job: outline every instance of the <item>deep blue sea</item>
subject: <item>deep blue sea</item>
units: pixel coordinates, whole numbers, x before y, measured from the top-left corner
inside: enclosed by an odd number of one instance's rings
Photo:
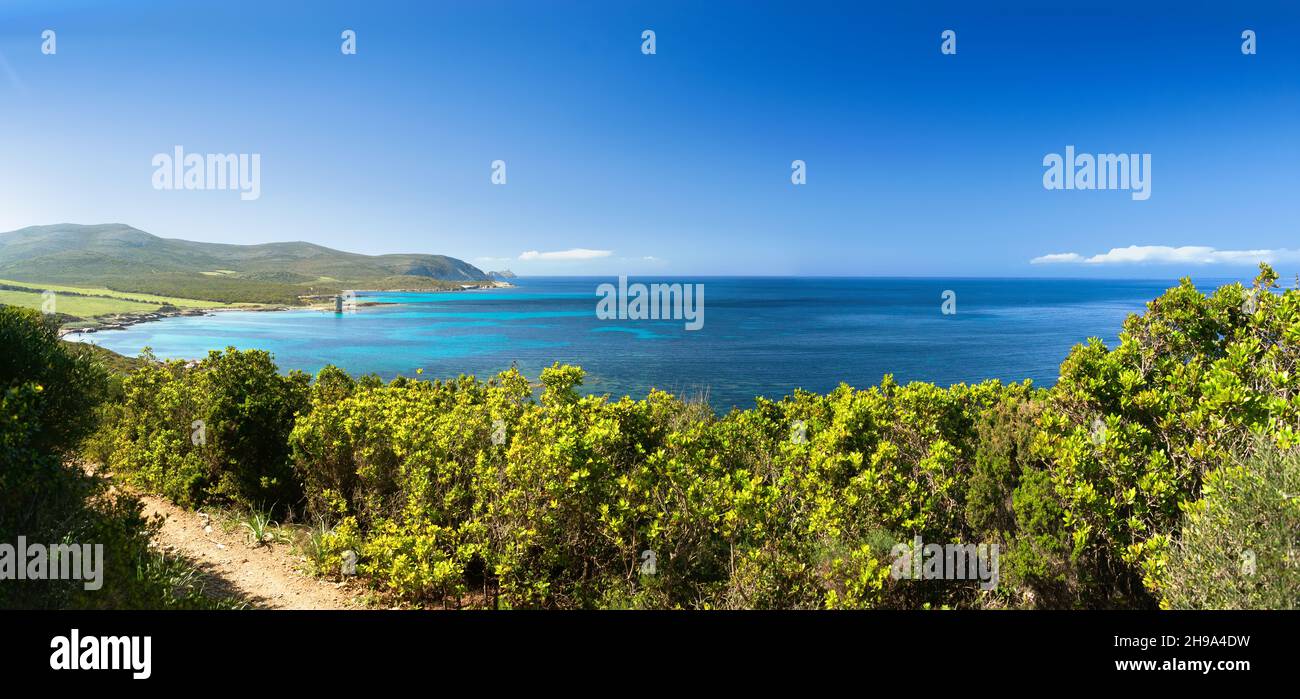
[[[946,385],[994,378],[1011,381],[1027,378],[1049,386],[1057,379],[1059,365],[1072,346],[1094,336],[1114,346],[1125,316],[1137,312],[1177,280],[1117,280],[878,278],[753,278],[631,279],[635,282],[687,282],[704,284],[704,325],[689,332],[682,320],[603,320],[596,318],[597,286],[614,278],[520,278],[512,289],[431,293],[364,293],[357,300],[392,303],[338,315],[331,311],[220,312],[200,317],[180,317],[77,337],[133,357],[148,345],[161,358],[194,358],[227,346],[270,350],[281,368],[314,371],[333,363],[354,374],[375,372],[386,378],[423,371],[423,378],[445,378],[464,373],[486,378],[515,364],[531,378],[555,361],[583,366],[587,391],[641,397],[652,387],[695,396],[704,393],[717,409],[751,406],[754,396],[779,397],[799,388],[825,393],[841,382],[865,388],[890,373],[900,382],[919,380]],[[956,314],[941,313],[945,290],[955,292]],[[1203,291],[1230,280],[1197,280]]]

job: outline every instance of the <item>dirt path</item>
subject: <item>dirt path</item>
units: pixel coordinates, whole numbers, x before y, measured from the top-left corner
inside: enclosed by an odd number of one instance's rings
[[[302,562],[293,555],[289,544],[277,544],[255,547],[250,546],[242,532],[234,531],[227,533],[217,521],[208,522],[201,514],[184,510],[156,497],[140,496],[146,516],[161,515],[165,520],[155,542],[162,550],[188,558],[207,578],[207,591],[212,594],[238,598],[257,608],[282,609],[344,609],[364,607],[355,591],[342,584],[316,580],[301,571]]]

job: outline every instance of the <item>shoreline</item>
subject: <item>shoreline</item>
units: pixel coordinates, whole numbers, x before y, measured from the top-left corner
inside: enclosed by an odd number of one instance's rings
[[[230,306],[226,307],[199,309],[193,308],[137,313],[116,314],[91,320],[93,324],[83,327],[61,327],[57,334],[61,338],[74,334],[87,334],[115,330],[122,330],[135,325],[177,317],[192,317],[212,315],[216,313],[233,311],[266,312],[289,310],[294,307],[284,306]]]
[[[298,307],[279,304],[256,304],[232,305],[215,308],[182,308],[135,313],[115,314],[89,320],[93,324],[83,327],[59,327],[58,336],[61,340],[71,335],[86,335],[115,330],[124,330],[132,326],[177,317],[194,317],[211,315],[222,312],[240,311],[253,312],[274,312],[300,310],[333,311],[335,294],[299,297],[306,302]],[[491,281],[443,289],[358,289],[356,293],[456,293],[468,291],[488,291],[505,288],[514,288],[513,284],[501,281]],[[372,301],[358,301],[355,307],[371,307],[401,304],[396,302]],[[317,299],[331,299],[326,301]]]

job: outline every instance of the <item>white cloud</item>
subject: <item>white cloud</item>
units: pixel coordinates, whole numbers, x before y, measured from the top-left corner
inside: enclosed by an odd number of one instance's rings
[[[1069,263],[1082,262],[1084,258],[1080,255],[1076,253],[1054,253],[1033,258],[1030,262],[1034,264]]]
[[[521,253],[518,259],[523,260],[538,260],[561,261],[588,260],[612,256],[612,251],[575,248],[570,250],[548,252],[528,251]]]
[[[1087,257],[1074,252],[1048,254],[1031,259],[1030,264],[1048,264],[1071,263],[1094,264],[1223,264],[1254,265],[1261,261],[1271,263],[1300,260],[1300,250],[1281,249],[1221,250],[1207,246],[1130,246],[1122,248],[1113,248],[1107,252]]]

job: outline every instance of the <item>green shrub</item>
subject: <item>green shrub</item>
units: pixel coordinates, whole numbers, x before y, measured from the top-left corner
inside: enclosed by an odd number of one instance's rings
[[[122,410],[106,428],[112,445],[108,464],[113,470],[147,491],[160,493],[183,505],[232,504],[247,509],[280,513],[298,505],[302,499],[301,484],[293,473],[287,440],[297,414],[310,407],[310,379],[299,371],[280,376],[268,353],[256,350],[240,351],[230,347],[224,352],[212,352],[192,369],[179,361],[160,363],[153,360],[124,380]]]
[[[1147,314],[1129,316],[1117,348],[1110,350],[1096,340],[1075,348],[1064,363],[1035,444],[1035,455],[1050,465],[1048,472],[1061,514],[1062,530],[1071,537],[1070,560],[1078,579],[1081,605],[1154,607],[1167,547],[1179,524],[1182,505],[1197,498],[1203,477],[1263,433],[1283,449],[1297,443],[1296,425],[1300,423],[1300,403],[1293,398],[1300,381],[1300,292],[1272,293],[1277,275],[1264,264],[1252,290],[1237,284],[1225,286],[1206,297],[1185,280],[1149,304]]]
[[[1171,546],[1161,585],[1162,607],[1182,609],[1294,609],[1300,601],[1300,454],[1293,450],[1282,452],[1264,442],[1254,453],[1211,472],[1205,480],[1200,499],[1188,505],[1178,538]]]
[[[143,518],[138,500],[110,488],[105,480],[82,470],[73,458],[77,447],[94,426],[98,406],[110,389],[110,379],[93,354],[79,351],[58,340],[56,323],[34,311],[0,306],[0,542],[15,545],[21,535],[31,544],[86,544],[103,546],[102,588],[86,591],[83,580],[11,580],[0,583],[0,608],[138,608],[210,606],[192,579],[178,579],[178,573],[190,569],[181,562],[163,559],[147,547],[154,525]]]
[[[825,395],[802,392],[718,416],[701,404],[654,391],[642,401],[580,394],[583,370],[558,364],[542,371],[540,397],[514,369],[485,382],[467,376],[451,381],[354,379],[330,366],[310,386],[304,375],[279,376],[266,353],[214,353],[197,368],[152,363],[126,380],[113,431],[112,464],[129,477],[188,505],[220,498],[246,504],[302,504],[322,532],[311,548],[319,570],[337,576],[344,551],[358,553],[360,575],[395,598],[415,605],[568,608],[948,608],[955,607],[1148,608],[1176,598],[1170,570],[1187,579],[1183,544],[1213,519],[1195,508],[1219,508],[1203,480],[1227,493],[1225,463],[1261,438],[1282,450],[1297,447],[1300,418],[1300,291],[1276,292],[1273,271],[1263,266],[1253,289],[1231,284],[1205,296],[1185,280],[1126,321],[1117,347],[1094,339],[1071,350],[1052,389],[993,381],[972,385],[896,384],[891,377],[863,391],[844,385]],[[892,577],[893,547],[919,536],[927,543],[997,545],[1002,559],[997,589],[984,591],[973,581],[914,581]],[[1294,589],[1261,577],[1266,588],[1251,604],[1294,603]],[[190,420],[208,419],[208,447],[190,445]]]

